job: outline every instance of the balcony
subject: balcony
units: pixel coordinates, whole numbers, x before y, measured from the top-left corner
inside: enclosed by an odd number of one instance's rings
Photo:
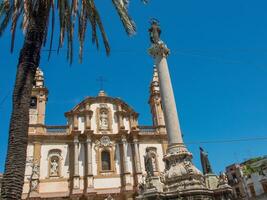
[[[68,126],[47,126],[45,127],[46,129],[46,134],[53,135],[67,135],[68,133]]]
[[[140,135],[153,135],[157,132],[156,131],[155,127],[151,126],[140,126],[138,127],[140,131]]]

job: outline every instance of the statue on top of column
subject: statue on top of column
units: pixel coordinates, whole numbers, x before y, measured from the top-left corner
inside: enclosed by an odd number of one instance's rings
[[[200,147],[199,146],[200,152],[201,163],[202,167],[204,176],[206,174],[211,174],[213,173],[208,157],[208,153],[204,151],[204,149]]]
[[[150,41],[154,44],[158,44],[160,42],[160,38],[161,30],[159,24],[159,23],[156,19],[152,19],[151,22],[151,28],[149,29],[150,37]]]

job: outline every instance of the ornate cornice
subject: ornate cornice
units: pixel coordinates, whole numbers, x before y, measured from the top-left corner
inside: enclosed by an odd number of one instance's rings
[[[77,112],[81,112],[78,110],[85,109],[85,111],[88,104],[90,105],[96,103],[110,103],[115,105],[119,105],[123,108],[121,109],[124,110],[129,113],[134,114],[132,115],[138,116],[138,112],[137,114],[132,107],[131,107],[126,103],[122,100],[118,98],[115,98],[107,96],[99,96],[95,97],[88,97],[83,100],[83,101],[78,104],[70,111],[65,113],[65,116],[69,116],[67,115],[70,114]]]

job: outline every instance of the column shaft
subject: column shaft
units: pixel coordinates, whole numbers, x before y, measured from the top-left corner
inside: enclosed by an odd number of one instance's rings
[[[75,136],[74,141],[74,176],[79,176],[79,164],[78,160],[79,154],[79,141],[77,136]]]
[[[135,156],[135,161],[136,161],[135,165],[136,167],[136,171],[137,173],[141,172],[140,159],[140,155],[138,145],[138,140],[136,139],[133,140],[134,144]]]
[[[123,145],[122,143],[123,149],[123,154],[124,168],[124,173],[125,173],[129,172],[128,168],[127,153],[127,142],[126,138],[123,138],[122,141]]]
[[[160,87],[160,91],[164,113],[165,121],[168,137],[169,146],[170,145],[179,144],[183,143],[182,134],[181,134],[179,122],[178,117],[175,100],[172,87],[171,80],[167,63],[166,57],[159,54],[156,58],[156,66],[158,71],[159,77]]]
[[[92,148],[91,139],[88,135],[86,142],[87,154],[87,175],[92,175]]]

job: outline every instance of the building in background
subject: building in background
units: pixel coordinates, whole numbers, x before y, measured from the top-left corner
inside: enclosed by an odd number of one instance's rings
[[[235,198],[238,199],[251,200],[249,199],[266,200],[267,198],[267,156],[263,156],[265,157],[261,157],[250,159],[242,163],[238,164],[233,164],[227,167],[226,168],[226,172],[229,182],[233,189],[233,193]]]

